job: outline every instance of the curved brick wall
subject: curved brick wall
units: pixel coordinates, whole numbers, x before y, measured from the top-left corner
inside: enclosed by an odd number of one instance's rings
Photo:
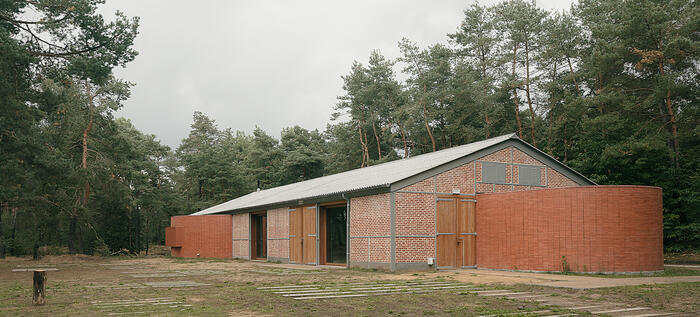
[[[477,264],[478,268],[543,271],[562,271],[565,262],[572,272],[634,272],[663,270],[662,193],[661,188],[640,186],[590,186],[503,193],[481,194],[477,196]]]

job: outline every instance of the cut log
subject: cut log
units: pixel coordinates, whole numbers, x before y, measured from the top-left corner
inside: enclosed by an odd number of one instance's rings
[[[33,275],[33,305],[45,305],[46,283],[47,278],[46,275],[46,270],[34,270]]]

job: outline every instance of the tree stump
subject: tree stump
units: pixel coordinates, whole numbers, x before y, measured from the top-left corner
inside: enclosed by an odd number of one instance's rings
[[[47,278],[46,274],[46,270],[34,270],[33,275],[33,305],[45,305],[46,283]]]

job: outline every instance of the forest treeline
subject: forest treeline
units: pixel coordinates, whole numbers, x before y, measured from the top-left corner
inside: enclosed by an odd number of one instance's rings
[[[338,98],[334,113],[325,131],[309,130],[296,126],[285,128],[278,139],[258,128],[250,134],[222,127],[203,113],[195,112],[188,137],[174,150],[135,128],[128,120],[113,116],[129,96],[130,83],[113,76],[112,69],[125,66],[138,55],[133,48],[139,20],[119,13],[109,22],[96,12],[101,0],[0,1],[0,256],[67,252],[109,255],[117,251],[141,252],[154,243],[162,243],[169,216],[190,213],[254,191],[434,151],[512,132],[600,184],[638,184],[660,186],[664,191],[664,237],[667,250],[697,249],[700,244],[700,133],[698,115],[700,51],[700,10],[695,1],[659,0],[625,1],[581,0],[566,12],[546,11],[525,0],[506,1],[490,6],[474,4],[465,9],[462,23],[440,43],[422,47],[408,39],[397,39],[401,55],[392,59],[372,50],[366,63],[355,62],[343,79],[344,94]]]

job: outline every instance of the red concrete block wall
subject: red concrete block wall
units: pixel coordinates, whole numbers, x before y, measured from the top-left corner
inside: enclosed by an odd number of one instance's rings
[[[661,189],[657,187],[633,186],[591,186],[477,195],[477,267],[482,268],[544,271],[563,271],[565,265],[573,272],[638,272],[663,270],[663,238]]]
[[[168,227],[166,228],[165,229],[165,233],[166,239],[165,244],[166,246],[177,247],[182,247],[182,243],[184,232],[184,227]]]
[[[232,224],[232,215],[207,215],[205,216],[177,216],[171,217],[171,227],[166,229],[166,245],[171,246],[171,255],[178,257],[224,258],[230,258],[232,255],[232,234],[231,230]]]

